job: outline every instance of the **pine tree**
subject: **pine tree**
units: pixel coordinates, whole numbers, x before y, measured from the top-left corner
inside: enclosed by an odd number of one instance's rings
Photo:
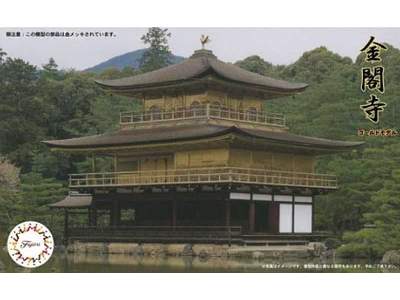
[[[0,64],[2,64],[4,60],[4,57],[6,57],[7,53],[2,50],[4,49],[0,48]]]
[[[44,75],[45,78],[57,79],[59,76],[58,66],[55,61],[54,58],[51,57],[48,63],[42,66],[43,67]]]
[[[140,63],[140,67],[143,72],[146,72],[158,69],[166,66],[170,64],[170,58],[171,54],[168,43],[168,38],[171,38],[171,33],[168,32],[168,29],[164,29],[157,27],[151,27],[146,34],[141,37],[141,39],[145,44],[150,46],[144,54],[141,59]]]

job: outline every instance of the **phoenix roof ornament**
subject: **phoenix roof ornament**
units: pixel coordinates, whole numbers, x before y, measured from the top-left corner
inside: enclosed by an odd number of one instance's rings
[[[202,45],[202,49],[205,49],[205,44],[209,43],[210,41],[211,43],[211,40],[207,34],[206,36],[202,34],[200,40]]]

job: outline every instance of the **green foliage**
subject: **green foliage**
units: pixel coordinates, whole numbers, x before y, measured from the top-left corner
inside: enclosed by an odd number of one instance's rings
[[[144,53],[141,59],[140,67],[143,72],[146,72],[158,69],[167,66],[170,62],[170,58],[171,54],[168,43],[168,38],[171,37],[171,33],[168,32],[168,29],[164,29],[157,27],[151,27],[146,34],[141,37],[141,39],[145,44],[150,46],[148,50]]]
[[[2,64],[5,57],[6,57],[7,53],[2,50],[4,49],[0,48],[0,64]]]
[[[118,124],[119,112],[139,109],[139,104],[130,98],[107,94],[94,83],[94,74],[59,70],[55,61],[51,58],[41,71],[23,60],[8,58],[5,52],[0,51],[0,194],[0,232],[7,232],[19,222],[31,219],[50,226],[57,239],[62,238],[63,216],[52,211],[48,205],[62,199],[67,193],[66,180],[69,173],[89,171],[91,166],[90,159],[82,155],[72,155],[67,153],[53,152],[39,141],[54,139],[61,139],[106,132],[115,129]],[[110,159],[99,159],[96,163],[99,169],[109,171],[111,167]],[[113,74],[118,78],[132,75],[138,73],[130,68],[126,68]],[[110,78],[110,73],[95,75],[102,78]],[[20,167],[22,175],[18,176]]]
[[[295,79],[297,81],[311,83],[320,83],[327,79],[327,78],[339,68],[352,65],[352,60],[347,57],[342,57],[330,51],[325,47],[320,47],[313,50],[304,53],[298,61],[293,64],[288,66],[282,71],[283,77]]]
[[[15,191],[10,189],[0,185],[0,233],[8,232],[12,224],[19,224],[15,221],[19,214],[18,206],[17,204],[21,202],[21,194]]]
[[[132,76],[139,74],[141,72],[138,70],[136,70],[128,66],[127,66],[120,70],[116,68],[108,68],[101,72],[97,77],[100,79],[108,79],[106,80],[113,79],[117,79]]]
[[[94,78],[109,79],[120,78],[159,68],[169,64],[170,53],[168,43],[170,35],[166,29],[152,28],[142,39],[151,48],[143,54],[142,69],[138,70],[131,67],[106,70],[99,74],[59,70],[53,58],[41,70],[20,59],[11,59],[0,48],[0,155],[5,157],[22,173],[21,182],[11,187],[0,180],[0,226],[8,228],[23,219],[32,218],[45,223],[54,222],[56,228],[61,228],[61,217],[49,210],[47,204],[60,200],[68,190],[63,186],[69,173],[90,171],[91,161],[83,155],[73,155],[49,151],[40,141],[52,139],[62,139],[111,131],[117,127],[120,112],[136,110],[141,107],[134,99],[106,93],[94,83]],[[385,68],[386,93],[380,98],[388,104],[377,127],[365,119],[359,107],[367,96],[360,91],[360,70],[364,62],[361,54],[354,63],[348,58],[342,57],[322,47],[306,52],[297,62],[287,66],[276,66],[257,56],[251,56],[236,63],[240,67],[266,76],[311,84],[304,93],[292,97],[284,97],[267,101],[265,107],[268,111],[284,113],[291,131],[299,134],[343,140],[361,140],[357,135],[357,128],[387,128],[400,129],[398,100],[400,96],[400,50],[389,45],[382,57]],[[363,150],[320,157],[316,166],[317,172],[337,174],[340,187],[337,191],[318,196],[315,203],[316,214],[315,223],[316,229],[335,233],[346,244],[337,249],[342,256],[380,256],[387,250],[400,248],[400,205],[399,201],[400,181],[400,140],[394,137],[369,137]],[[100,159],[95,163],[100,170],[108,170],[112,167],[110,159]],[[4,170],[11,170],[9,165]]]
[[[256,55],[252,55],[254,56],[247,57],[246,59],[236,62],[235,64],[240,67],[249,71],[263,75],[266,75],[274,71],[274,67],[271,63],[267,62],[260,57]]]
[[[324,242],[324,243],[328,250],[329,249],[337,249],[342,243],[342,241],[336,238],[327,238]]]
[[[343,58],[322,47],[304,53],[302,57],[292,65],[276,67],[254,56],[239,62],[239,66],[261,74],[292,81],[308,82],[310,86],[304,93],[291,97],[273,99],[266,104],[266,110],[285,114],[291,131],[301,134],[343,140],[358,140],[357,129],[387,128],[400,129],[399,115],[400,111],[398,101],[400,90],[400,50],[388,45],[388,49],[382,56],[385,73],[386,92],[381,98],[388,105],[377,127],[365,119],[359,105],[365,101],[366,95],[360,92],[360,71],[363,64],[363,55],[360,55],[354,64],[349,58]],[[349,153],[332,155],[320,158],[317,164],[318,172],[338,175],[339,187],[338,191],[318,196],[315,207],[316,211],[315,224],[317,230],[331,231],[340,237],[344,232],[344,245],[338,249],[341,256],[380,256],[387,250],[400,248],[400,229],[399,225],[400,209],[398,197],[400,189],[398,178],[399,171],[400,141],[395,137],[365,137],[366,144],[363,150],[355,150]],[[363,227],[372,223],[372,229]]]
[[[12,189],[4,185],[0,185],[0,227],[0,231],[7,232],[14,226],[19,223],[28,220],[38,221],[51,227],[53,233],[57,239],[62,237],[63,219],[61,215],[55,213],[49,208],[49,204],[58,201],[67,194],[67,189],[63,183],[51,178],[45,179],[40,174],[30,173],[21,176],[21,186],[17,189]]]
[[[87,159],[81,156],[50,152],[40,141],[54,139],[63,139],[93,134],[97,134],[113,130],[118,126],[119,113],[123,111],[131,111],[139,109],[139,104],[130,98],[107,94],[94,83],[94,74],[59,70],[54,59],[50,59],[48,64],[43,66],[43,70],[39,71],[33,66],[19,59],[5,58],[6,52],[2,52],[2,62],[0,66],[0,154],[4,155],[25,173],[33,171],[42,174],[47,177],[54,177],[58,179],[66,179],[68,173],[74,172]],[[110,76],[118,78],[133,75],[138,73],[131,68],[126,68],[121,71],[116,71]],[[109,70],[97,75],[101,78],[110,78]]]
[[[391,174],[388,179],[384,181],[384,185],[378,191],[373,193],[373,195],[368,203],[369,209],[364,215],[364,220],[370,228],[366,228],[354,233],[348,233],[344,235],[345,241],[349,243],[341,250],[346,256],[358,256],[358,253],[349,251],[349,246],[362,244],[365,252],[372,256],[379,257],[383,255],[387,250],[400,249],[400,200],[399,196],[400,186],[400,169],[397,165],[397,168],[392,170]],[[400,147],[395,149],[400,152]]]
[[[6,159],[4,157],[0,157],[0,186],[13,190],[17,189],[19,185],[20,181],[19,178],[20,170],[17,168]]]
[[[58,71],[58,66],[55,61],[54,58],[50,58],[48,63],[44,65],[43,66],[43,72],[41,75],[42,78],[49,79],[61,79],[59,78],[63,75]]]
[[[45,135],[46,115],[46,107],[44,102],[37,94],[38,88],[38,76],[36,68],[20,59],[12,59],[8,57],[0,64],[0,153],[7,156],[10,160],[17,163],[24,171],[29,169],[29,164],[25,163],[32,158],[31,146],[39,141]]]

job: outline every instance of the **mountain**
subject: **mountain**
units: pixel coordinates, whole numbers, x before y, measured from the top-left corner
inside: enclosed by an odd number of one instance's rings
[[[147,49],[140,49],[113,57],[110,59],[94,66],[87,69],[84,71],[95,72],[100,72],[106,69],[112,68],[116,68],[120,70],[127,66],[135,68],[139,68],[139,64],[140,60]],[[185,58],[180,56],[176,56],[172,54],[171,57],[171,63],[174,64],[181,62]]]

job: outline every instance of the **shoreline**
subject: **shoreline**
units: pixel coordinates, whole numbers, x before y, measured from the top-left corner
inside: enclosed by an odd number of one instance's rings
[[[126,243],[88,242],[74,241],[63,249],[68,253],[91,254],[123,254],[143,256],[154,256],[152,257],[167,256],[173,257],[182,256],[190,256],[203,258],[210,257],[238,257],[258,259],[263,258],[313,258],[318,257],[325,258],[334,257],[334,250],[327,250],[325,246],[321,243],[310,243],[306,245],[264,246],[243,246],[219,244],[181,244],[173,243],[169,244],[153,243]]]

